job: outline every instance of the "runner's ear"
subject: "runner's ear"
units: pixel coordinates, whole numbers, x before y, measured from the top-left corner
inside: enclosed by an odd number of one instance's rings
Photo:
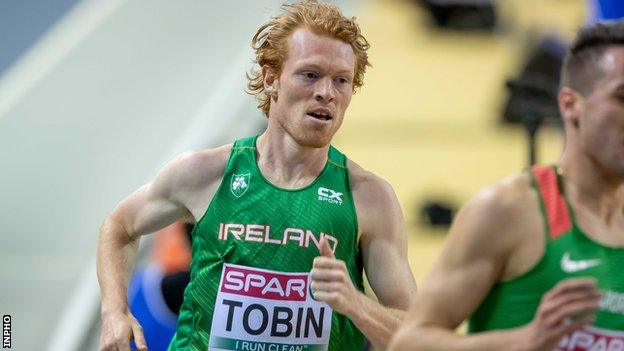
[[[266,95],[273,99],[277,99],[277,92],[279,84],[279,77],[277,73],[276,73],[274,69],[266,65],[264,65],[261,69],[262,74],[263,78],[263,82]]]

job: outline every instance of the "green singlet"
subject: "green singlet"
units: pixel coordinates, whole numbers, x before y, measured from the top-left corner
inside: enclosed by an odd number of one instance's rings
[[[564,337],[556,350],[590,351],[607,351],[624,350],[624,247],[607,247],[596,242],[586,235],[576,223],[572,209],[562,190],[562,181],[555,167],[534,167],[531,171],[534,186],[540,195],[540,202],[546,229],[546,241],[545,252],[537,264],[526,273],[511,280],[496,284],[469,320],[469,333],[498,329],[505,329],[526,325],[532,321],[543,295],[563,279],[575,277],[593,277],[597,279],[599,289],[603,294],[595,323]]]
[[[364,338],[362,334],[346,316],[333,312],[328,304],[314,300],[311,293],[309,273],[314,258],[319,255],[319,243],[322,236],[327,239],[337,258],[345,262],[352,281],[358,290],[363,290],[362,271],[362,258],[357,241],[357,221],[350,183],[346,157],[332,146],[329,150],[328,160],[320,175],[308,186],[297,190],[280,189],[264,178],[256,163],[256,136],[234,142],[221,183],[206,212],[193,231],[192,246],[191,281],[185,291],[176,333],[168,350],[236,350],[273,351],[362,350]]]

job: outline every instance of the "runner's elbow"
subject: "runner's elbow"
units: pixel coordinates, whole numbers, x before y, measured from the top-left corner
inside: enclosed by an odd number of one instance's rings
[[[387,350],[398,351],[424,351],[431,350],[431,339],[430,334],[438,334],[436,328],[431,328],[421,324],[416,321],[412,320],[403,323],[399,329],[394,335]]]
[[[99,231],[99,235],[100,243],[106,241],[110,242],[114,242],[125,245],[134,240],[132,233],[130,233],[124,225],[122,220],[113,212],[106,217],[101,226]]]
[[[404,326],[398,330],[393,337],[387,349],[389,351],[407,351],[418,350],[417,340],[414,339],[414,335],[419,335],[411,328],[407,328]]]

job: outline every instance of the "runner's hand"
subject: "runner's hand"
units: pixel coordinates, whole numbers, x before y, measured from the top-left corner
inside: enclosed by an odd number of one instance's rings
[[[329,304],[332,309],[341,314],[350,315],[353,308],[356,308],[356,303],[359,296],[359,292],[354,286],[351,280],[344,261],[336,259],[326,239],[322,238],[320,242],[320,255],[315,258],[313,262],[313,267],[311,271],[311,288],[315,299],[319,301],[323,301]]]
[[[522,339],[529,343],[527,350],[543,351],[550,351],[556,348],[563,336],[581,328],[588,324],[593,323],[601,295],[597,288],[595,280],[590,278],[572,278],[560,282],[543,296],[533,321],[522,330],[525,335]]]
[[[138,351],[148,351],[142,328],[131,312],[125,313],[116,313],[102,316],[102,333],[100,339],[99,351],[130,351],[130,341],[134,340]]]

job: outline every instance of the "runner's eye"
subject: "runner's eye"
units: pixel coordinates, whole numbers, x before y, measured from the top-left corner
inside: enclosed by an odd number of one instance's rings
[[[318,78],[318,75],[314,72],[304,72],[303,75],[307,80],[312,80]]]

